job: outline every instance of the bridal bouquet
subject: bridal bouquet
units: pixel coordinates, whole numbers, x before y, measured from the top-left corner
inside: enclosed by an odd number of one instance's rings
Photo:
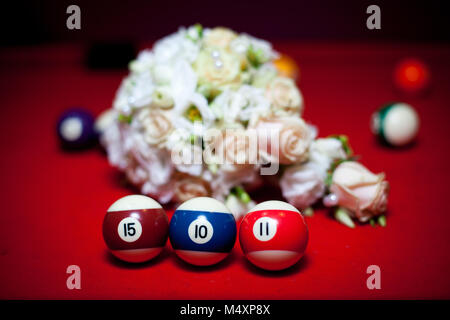
[[[188,28],[180,28],[177,32],[158,41],[151,50],[143,50],[129,66],[130,73],[121,83],[109,114],[112,118],[102,133],[101,141],[107,151],[109,162],[124,172],[131,183],[139,187],[142,193],[150,195],[165,204],[170,201],[181,202],[197,196],[210,196],[224,201],[237,218],[247,212],[254,204],[247,192],[267,184],[267,177],[281,187],[283,195],[294,206],[305,210],[322,198],[325,205],[336,209],[336,219],[353,227],[352,217],[362,221],[373,221],[385,211],[389,186],[383,174],[375,175],[354,160],[345,136],[317,138],[317,129],[302,119],[303,97],[294,80],[282,74],[276,66],[276,60],[279,56],[268,42],[224,28],[209,29],[196,25]]]

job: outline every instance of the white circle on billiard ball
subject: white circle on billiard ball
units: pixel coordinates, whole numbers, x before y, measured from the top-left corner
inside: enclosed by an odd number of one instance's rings
[[[277,200],[269,200],[271,201],[267,201],[260,203],[254,207],[249,211],[249,213],[251,212],[263,210],[281,210],[292,211],[296,212],[300,214],[300,211],[292,205],[286,202]]]
[[[129,195],[119,199],[112,204],[107,211],[112,212],[132,210],[153,209],[158,209],[163,208],[158,202],[151,198],[143,195]]]
[[[419,118],[417,112],[409,105],[405,103],[397,103],[389,110],[384,120],[383,126],[384,130],[384,135],[387,141],[393,145],[399,146],[404,145],[408,143],[414,139],[417,134],[419,127]]]
[[[121,239],[125,241],[126,242],[133,242],[137,241],[140,237],[142,233],[142,226],[138,219],[137,219],[133,217],[127,217],[123,219],[122,219],[118,225],[118,233]]]
[[[64,138],[65,139],[69,141],[74,141],[78,139],[79,139],[82,134],[83,126],[81,120],[75,117],[69,117],[62,122],[60,130],[61,130],[61,134]]]
[[[196,243],[198,244],[202,244],[206,243],[210,241],[212,237],[214,232],[212,224],[207,220],[205,216],[199,216],[198,218],[191,222],[188,228],[188,234],[191,240]]]
[[[260,241],[264,241],[263,242],[271,240],[275,235],[277,231],[277,226],[278,222],[274,219],[269,217],[263,217],[256,220],[253,226],[253,233],[256,238]]]

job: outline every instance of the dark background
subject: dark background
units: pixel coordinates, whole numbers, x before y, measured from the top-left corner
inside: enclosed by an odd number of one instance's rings
[[[307,1],[267,0],[251,1],[203,0],[198,1],[178,0],[169,0],[87,1],[73,0],[67,1],[34,0],[30,1],[10,1],[1,3],[0,29],[2,45],[19,45],[55,42],[136,41],[153,41],[175,31],[181,25],[187,26],[198,22],[209,27],[220,25],[226,26],[240,32],[246,32],[255,36],[271,40],[290,40],[359,41],[437,42],[450,42],[449,29],[449,12],[444,6],[445,1],[371,1],[359,0],[335,1],[329,0]],[[81,7],[81,30],[67,30],[66,25],[66,8],[73,3]],[[381,7],[381,30],[367,30],[366,25],[366,8],[373,3]]]

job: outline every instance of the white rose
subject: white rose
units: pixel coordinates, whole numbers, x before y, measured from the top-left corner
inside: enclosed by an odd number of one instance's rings
[[[250,47],[255,51],[261,52],[262,56],[262,61],[263,63],[271,60],[277,57],[279,55],[275,51],[274,52],[270,43],[264,40],[259,39],[244,33],[243,33],[230,42],[230,46],[231,50],[239,54],[246,54]]]
[[[152,95],[152,106],[154,107],[161,108],[165,109],[173,107],[174,103],[174,101],[172,97],[170,87],[164,86],[159,86],[161,87],[156,87]]]
[[[156,42],[153,49],[155,62],[156,65],[161,64],[171,64],[178,60],[184,60],[192,64],[198,54],[199,49],[199,45],[190,40],[187,36],[187,31],[184,29],[180,29],[179,31],[160,40]]]
[[[289,167],[284,173],[280,180],[280,184],[283,196],[293,205],[303,209],[308,207],[314,203],[324,195],[326,189],[324,181],[325,179],[325,173],[320,166],[312,162],[308,162],[305,164]]]
[[[338,139],[332,138],[321,138],[314,140],[311,144],[310,149],[309,160],[321,166],[325,173],[330,167],[333,161],[341,159],[347,159],[347,154],[343,148],[342,143]]]
[[[269,83],[266,90],[266,94],[267,98],[271,101],[275,108],[275,111],[282,110],[291,113],[301,114],[303,107],[303,98],[295,83],[292,79],[285,77],[276,77]]]
[[[269,64],[267,64],[263,65],[254,71],[252,79],[252,85],[259,88],[266,88],[271,81],[277,76],[277,71],[273,65]]]
[[[211,108],[218,119],[223,119],[225,123],[234,123],[238,121],[244,122],[248,121],[253,117],[266,113],[270,110],[270,102],[265,97],[262,89],[253,87],[248,85],[242,85],[237,91],[231,90],[226,90],[216,97],[211,105]]]
[[[154,64],[154,56],[152,51],[150,50],[143,50],[143,51],[139,53],[137,59],[132,61],[129,66],[129,68],[132,72],[136,73],[140,73],[148,71],[150,71],[152,67]]]

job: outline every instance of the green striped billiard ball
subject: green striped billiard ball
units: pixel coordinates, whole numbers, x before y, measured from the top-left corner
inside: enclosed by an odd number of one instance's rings
[[[394,102],[384,106],[372,115],[371,125],[373,133],[381,137],[384,141],[393,146],[403,146],[413,141],[417,135],[419,128],[419,116],[412,106],[408,104],[400,102]]]

